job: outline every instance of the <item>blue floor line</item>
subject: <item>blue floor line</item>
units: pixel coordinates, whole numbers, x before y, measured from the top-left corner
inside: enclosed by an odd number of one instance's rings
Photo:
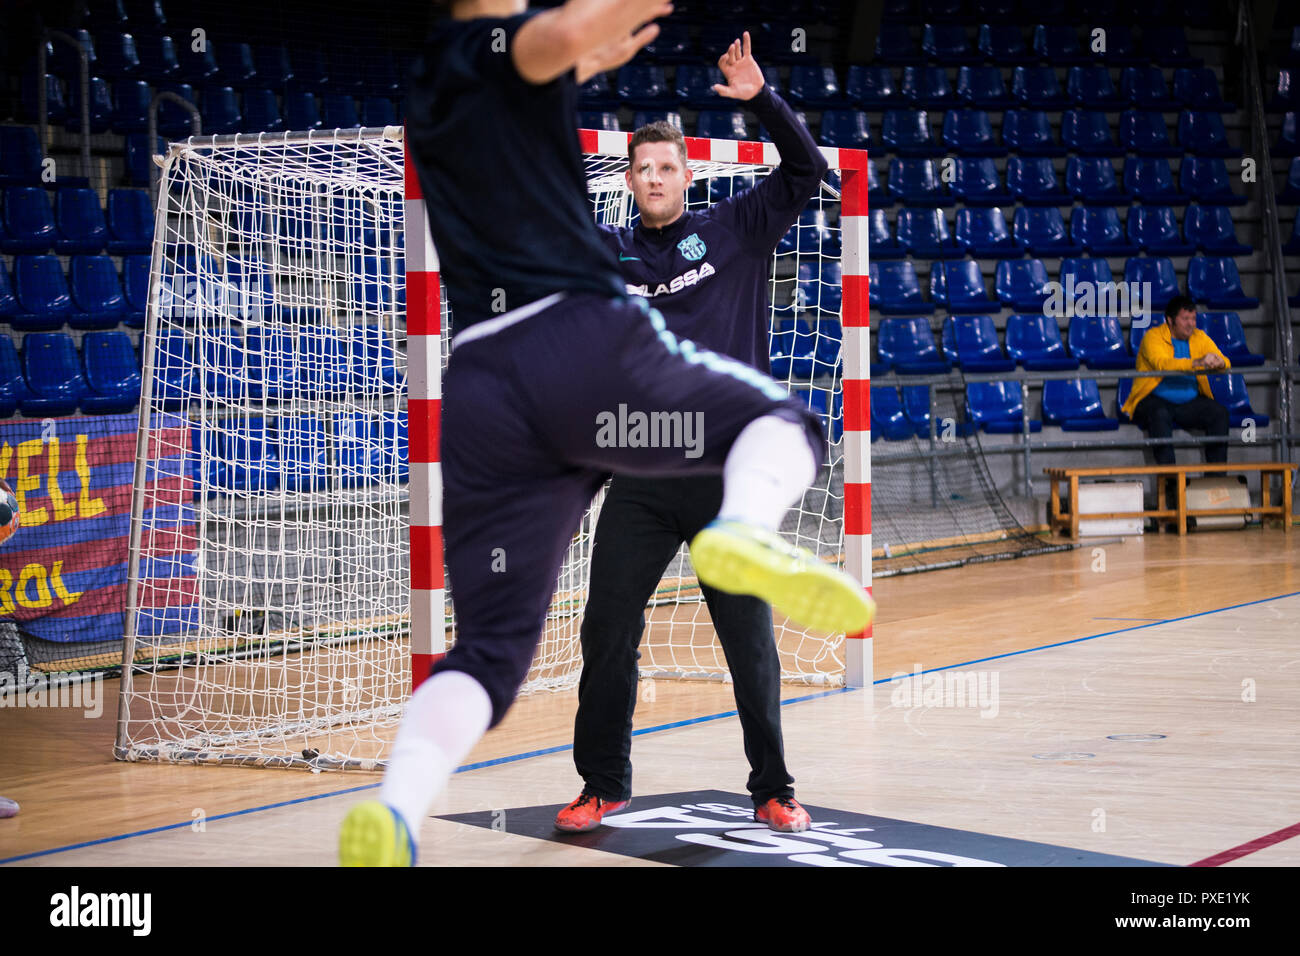
[[[906,673],[909,677],[1006,658],[1134,631],[1298,596],[1300,592],[1290,593],[1163,620],[1153,620],[1149,623],[950,665]],[[192,826],[192,820],[0,859],[0,865]],[[206,821],[215,821],[378,788],[381,784],[373,783],[206,817]],[[462,766],[456,769],[457,774],[527,759],[572,750],[571,743],[527,752]],[[736,716],[737,712],[733,710],[669,723],[634,731],[633,735],[638,736]],[[782,700],[781,707],[855,691],[861,688],[843,687]],[[873,685],[889,684],[894,677],[873,680]]]

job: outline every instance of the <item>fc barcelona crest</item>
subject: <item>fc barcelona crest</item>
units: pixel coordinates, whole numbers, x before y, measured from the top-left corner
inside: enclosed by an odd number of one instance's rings
[[[696,233],[693,234],[679,242],[677,247],[684,257],[692,261],[697,261],[705,255],[707,248],[705,244]]]

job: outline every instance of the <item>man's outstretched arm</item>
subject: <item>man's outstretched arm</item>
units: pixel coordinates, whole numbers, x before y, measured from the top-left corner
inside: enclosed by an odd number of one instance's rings
[[[542,12],[528,20],[514,37],[511,54],[516,70],[526,81],[538,85],[547,83],[577,67],[579,83],[600,70],[611,69],[624,63],[658,34],[658,25],[649,22],[672,13],[672,4],[663,0],[571,0],[562,7]]]

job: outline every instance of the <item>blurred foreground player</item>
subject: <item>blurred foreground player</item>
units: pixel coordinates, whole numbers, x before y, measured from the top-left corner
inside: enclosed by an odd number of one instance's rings
[[[758,594],[806,626],[833,631],[861,631],[875,608],[857,581],[788,546],[773,529],[815,474],[825,443],[817,417],[756,370],[678,339],[643,299],[627,297],[613,255],[602,243],[589,211],[585,178],[574,125],[577,81],[625,62],[658,33],[648,21],[672,11],[660,0],[573,0],[561,8],[526,15],[524,0],[459,0],[430,37],[408,101],[407,145],[418,171],[452,312],[453,352],[445,378],[441,430],[445,556],[457,618],[457,642],[410,699],[389,759],[380,798],[351,808],[340,833],[340,859],[346,865],[408,865],[414,863],[418,828],[447,779],[484,732],[503,718],[529,668],[564,555],[587,504],[611,471],[651,475],[723,473],[726,488],[719,516],[691,544],[699,578],[722,588]],[[610,441],[607,416],[626,410],[703,416],[704,434],[698,450],[633,440],[629,433]]]
[[[681,132],[663,120],[640,128],[630,139],[626,181],[636,200],[641,220],[634,228],[600,227],[631,290],[650,298],[671,332],[768,374],[769,277],[776,245],[817,190],[829,166],[806,128],[766,84],[746,32],[717,61],[726,82],[713,90],[755,112],[780,152],[781,164],[759,184],[703,210],[686,211],[685,198],[693,178]],[[603,817],[626,807],[632,793],[632,717],[637,699],[638,647],[645,629],[644,609],[672,557],[717,515],[724,496],[722,476],[644,477],[619,474],[608,488],[595,532],[588,596],[581,629],[583,664],[574,737],[574,763],[584,783],[582,793],[556,816],[556,829],[577,833],[598,827]],[[780,664],[769,605],[757,597],[700,586],[731,674],[745,751],[751,770],[747,783],[758,820],[779,831],[803,831],[810,825],[809,815],[796,800],[784,757],[780,703]],[[693,272],[695,282],[677,280]]]

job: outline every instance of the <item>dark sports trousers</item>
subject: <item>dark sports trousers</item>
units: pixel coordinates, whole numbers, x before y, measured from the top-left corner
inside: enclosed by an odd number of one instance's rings
[[[638,691],[638,647],[645,627],[644,608],[681,543],[690,540],[718,513],[724,487],[720,476],[656,479],[617,476],[611,483],[596,527],[589,595],[581,628],[583,663],[574,739],[574,760],[587,792],[607,800],[625,800],[631,797],[632,766],[630,760],[632,718]],[[756,806],[774,797],[793,795],[792,780],[785,765],[780,720],[780,664],[774,638],[770,606],[755,597],[729,594],[701,585],[731,675],[750,773],[747,785]]]
[[[457,625],[455,646],[431,669],[466,671],[483,685],[492,703],[492,726],[502,720],[527,672],[540,637],[561,563],[587,505],[612,471],[646,476],[719,475],[734,439],[748,423],[770,413],[803,424],[816,461],[824,458],[824,438],[818,417],[782,387],[740,362],[707,353],[667,332],[661,316],[641,299],[574,293],[552,307],[484,338],[456,343],[445,375],[441,429],[444,551]],[[598,424],[622,405],[633,411],[703,414],[703,441],[694,458],[683,447],[603,447]]]
[[[1171,403],[1153,393],[1142,400],[1134,410],[1133,421],[1146,431],[1151,438],[1171,438],[1175,426],[1185,429],[1203,431],[1209,436],[1223,437],[1224,441],[1203,445],[1206,463],[1225,463],[1227,459],[1227,438],[1229,431],[1230,417],[1226,407],[1211,398],[1199,394],[1193,399],[1184,403]],[[1168,444],[1153,447],[1156,464],[1161,465],[1175,465],[1174,448]]]

